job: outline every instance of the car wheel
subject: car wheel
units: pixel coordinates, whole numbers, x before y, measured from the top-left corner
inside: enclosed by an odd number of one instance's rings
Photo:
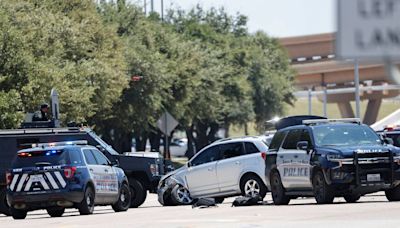
[[[218,197],[214,198],[216,204],[222,204],[225,198],[223,197]]]
[[[264,184],[259,177],[258,177],[254,175],[246,175],[241,181],[240,187],[242,195],[245,196],[251,197],[260,196],[262,200],[265,196],[267,191],[267,189]]]
[[[313,177],[313,189],[315,198],[318,204],[329,204],[333,202],[334,198],[334,196],[332,188],[326,183],[325,178],[323,172],[319,170],[320,171],[317,171]]]
[[[385,192],[386,198],[390,201],[400,201],[400,185],[397,186],[391,189],[386,190]]]
[[[288,205],[290,201],[290,198],[285,194],[285,190],[282,184],[280,176],[278,172],[273,172],[271,176],[270,182],[271,186],[271,194],[275,205]]]
[[[25,219],[27,215],[27,211],[26,210],[22,210],[13,208],[10,208],[10,210],[11,214],[14,219],[19,220]]]
[[[79,204],[78,209],[81,215],[87,215],[92,214],[94,210],[95,194],[93,189],[91,188],[93,187],[87,187],[84,194],[84,197],[81,203]]]
[[[193,200],[190,196],[188,189],[181,185],[177,185],[172,189],[171,194],[171,198],[172,202],[176,205],[188,205],[192,204]]]
[[[60,217],[64,214],[65,210],[65,208],[59,207],[51,207],[53,208],[48,208],[46,209],[48,214],[52,217]]]
[[[130,189],[126,183],[123,183],[121,187],[118,200],[112,207],[115,212],[127,211],[129,209],[131,202],[131,193]]]
[[[11,215],[10,210],[10,208],[7,202],[6,195],[6,188],[4,188],[0,190],[0,213],[2,213],[6,215],[6,216],[10,216]]]
[[[147,191],[143,186],[143,184],[139,181],[133,178],[129,180],[131,193],[131,203],[130,207],[132,208],[136,208],[143,204],[147,196]]]
[[[344,198],[347,203],[354,203],[358,201],[361,197],[361,195],[357,194],[346,194],[344,197]]]

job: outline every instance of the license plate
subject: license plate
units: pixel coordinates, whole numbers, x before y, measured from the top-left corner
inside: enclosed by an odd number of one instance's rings
[[[367,181],[370,182],[377,182],[381,180],[380,174],[367,174]]]
[[[44,179],[42,175],[34,175],[30,177],[31,181],[34,182],[40,182],[44,180]]]

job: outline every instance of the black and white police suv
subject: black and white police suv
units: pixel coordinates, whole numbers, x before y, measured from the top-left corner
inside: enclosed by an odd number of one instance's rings
[[[360,123],[358,119],[346,119],[338,120],[316,119],[314,120],[302,120],[303,124],[288,127],[281,129],[274,135],[266,157],[266,176],[268,187],[271,191],[274,203],[278,205],[288,204],[291,199],[306,196],[314,196],[318,204],[332,203],[335,197],[344,197],[347,202],[355,202],[363,195],[384,190],[389,201],[400,201],[400,148],[389,145],[387,141],[383,140],[368,126]]]
[[[123,170],[110,163],[110,161],[99,151],[95,147],[86,145],[87,142],[79,141],[72,142],[63,142],[43,144],[36,145],[36,147],[19,151],[12,165],[12,168],[6,173],[7,189],[7,200],[10,207],[10,212],[14,219],[24,219],[29,211],[39,209],[46,209],[48,213],[51,217],[60,217],[64,212],[65,208],[78,208],[81,215],[93,214],[94,205],[111,205],[116,212],[129,210],[131,195],[128,180]]]

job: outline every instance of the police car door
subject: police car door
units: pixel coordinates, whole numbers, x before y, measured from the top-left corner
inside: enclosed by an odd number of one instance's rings
[[[296,188],[302,186],[302,180],[301,175],[305,175],[303,172],[303,166],[299,163],[300,159],[299,154],[302,153],[297,150],[297,142],[299,142],[301,138],[302,129],[294,129],[290,130],[285,139],[283,144],[278,153],[277,160],[277,164],[278,170],[280,174],[282,183],[285,188]]]
[[[309,131],[307,129],[303,129],[301,133],[300,141],[304,142],[308,142],[308,149],[306,150],[297,148],[296,151],[296,158],[294,158],[296,166],[298,167],[298,173],[299,175],[295,178],[299,180],[299,186],[297,187],[306,188],[311,188],[312,186],[311,179],[310,174],[311,176],[311,167],[310,163],[311,159],[311,153],[310,149],[312,148],[312,143]]]
[[[92,149],[93,154],[97,161],[98,166],[102,168],[100,169],[101,175],[101,180],[96,181],[98,182],[97,184],[99,187],[100,192],[101,192],[112,198],[118,195],[118,182],[117,175],[115,171],[111,165],[111,162],[105,157],[106,156],[96,149]]]

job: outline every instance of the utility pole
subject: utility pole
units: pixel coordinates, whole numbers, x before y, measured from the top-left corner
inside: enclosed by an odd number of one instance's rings
[[[144,14],[147,15],[147,0],[144,0]]]
[[[151,0],[151,13],[155,12],[154,11],[154,0]]]
[[[164,20],[164,0],[161,0],[161,18],[163,22]]]
[[[356,114],[356,118],[361,118],[360,113],[360,100],[359,83],[359,63],[358,59],[355,59],[354,62],[354,72],[355,80],[354,78],[355,88],[355,92]]]

